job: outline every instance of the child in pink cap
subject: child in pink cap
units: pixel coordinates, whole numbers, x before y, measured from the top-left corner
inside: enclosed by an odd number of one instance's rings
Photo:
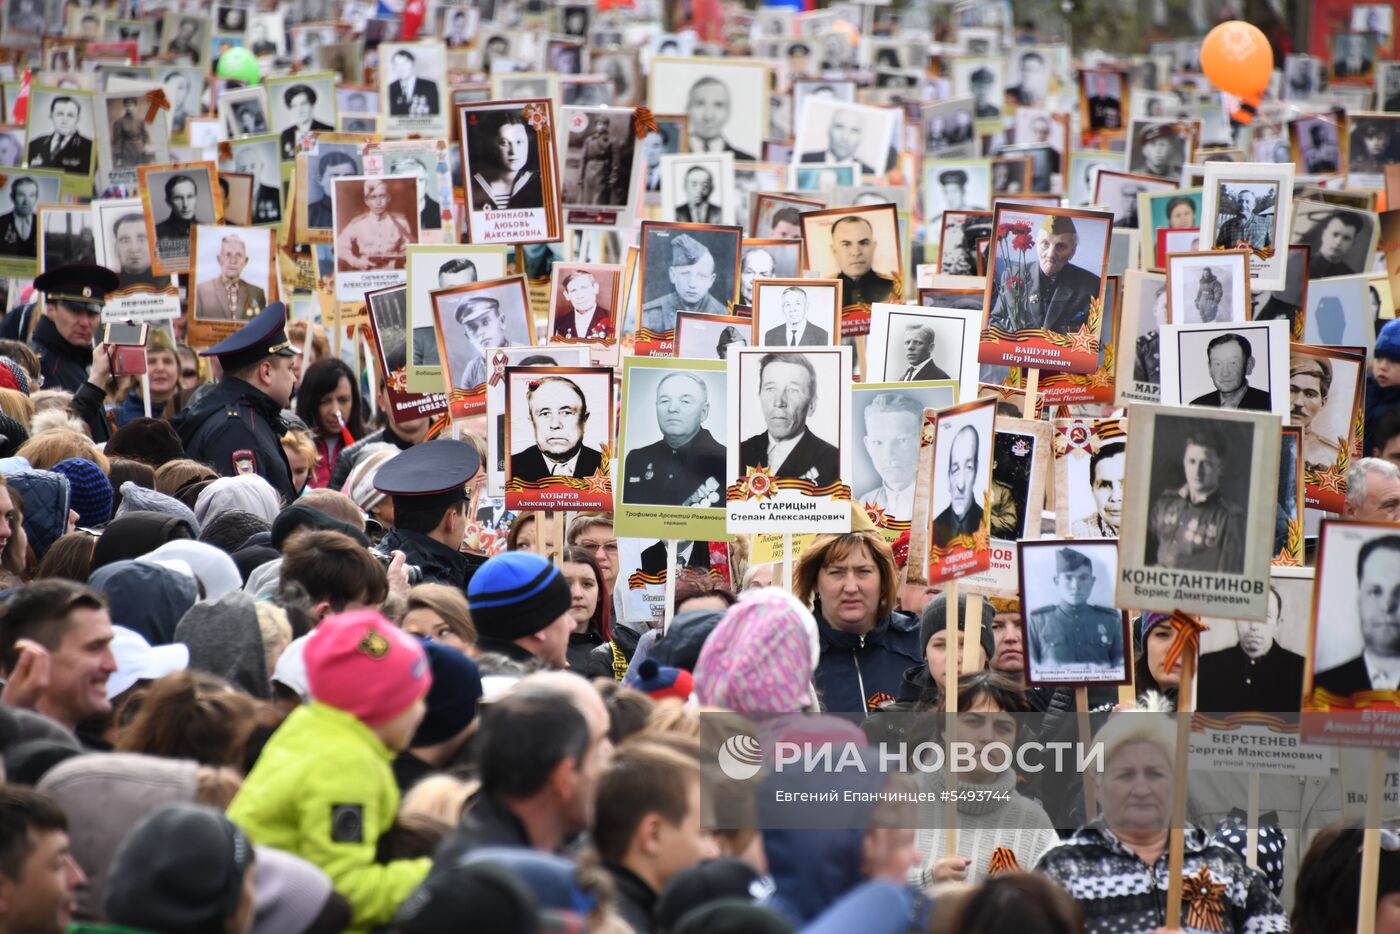
[[[300,856],[322,868],[354,910],[352,931],[366,931],[389,922],[397,908],[426,876],[432,862],[427,858],[376,863],[377,839],[391,827],[401,801],[390,763],[409,743],[424,715],[431,676],[423,645],[372,610],[359,610],[325,618],[306,642],[304,656],[311,702],[295,710],[273,735],[226,813],[255,842]]]

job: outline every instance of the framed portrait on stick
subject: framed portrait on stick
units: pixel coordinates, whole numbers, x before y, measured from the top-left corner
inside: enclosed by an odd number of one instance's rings
[[[627,357],[623,359],[621,421],[619,434],[621,475],[617,491],[617,523],[620,536],[696,540],[722,540],[726,537],[725,482],[727,468],[724,441],[728,434],[727,365],[724,361]]]
[[[1302,457],[1303,443],[1303,428],[1295,425],[1281,427],[1278,501],[1272,563],[1276,567],[1298,567],[1304,564],[1304,542],[1303,521],[1305,502],[1304,470]]]
[[[1117,540],[1084,541],[1063,539],[1019,542],[1018,551],[1027,683],[1039,686],[1130,684],[1131,637],[1127,613],[1114,605],[1114,586],[1118,565]]]
[[[932,433],[928,544],[926,554],[918,558],[925,563],[927,583],[934,584],[952,581],[969,574],[986,571],[990,564],[990,500],[996,402],[990,399],[976,399],[933,412],[933,419],[925,418],[924,431]]]
[[[867,342],[867,379],[886,382],[920,382],[930,380],[954,380],[965,398],[973,393],[978,377],[977,344],[981,321],[980,308],[930,307],[878,303],[872,306],[870,335]]]
[[[552,99],[544,98],[533,99],[458,106],[458,115],[467,203],[467,240],[473,243],[502,243],[512,245],[557,241],[563,233]]]
[[[511,367],[505,368],[507,449],[506,507],[510,510],[565,509],[575,511],[609,510],[613,504],[611,469],[613,447],[614,373],[612,367]]]
[[[891,204],[845,207],[806,212],[801,216],[806,269],[823,278],[834,278],[840,281],[843,306],[841,337],[869,334],[871,306],[878,302],[901,302],[904,294],[903,256],[896,206]]]
[[[726,315],[739,290],[739,270],[742,236],[741,227],[642,221],[639,269],[640,306],[634,353],[640,356],[673,356],[677,314],[681,312]]]
[[[1108,212],[1002,204],[994,206],[992,257],[984,295],[985,321],[979,357],[983,364],[1042,368],[1049,370],[1088,373],[1098,368],[1098,349],[1104,322],[1103,293],[1107,270],[1109,233],[1114,215]]]
[[[950,380],[917,383],[861,383],[852,388],[853,448],[853,478],[854,504],[865,511],[872,524],[892,542],[911,529],[919,472],[921,430],[924,410],[948,408],[957,402],[957,384]]]
[[[1278,461],[1280,441],[1277,415],[1223,409],[1207,414],[1200,408],[1177,408],[1136,403],[1128,408],[1132,429],[1128,442],[1117,604],[1147,610],[1208,614],[1243,619],[1264,619],[1267,612],[1267,586],[1277,502]]]
[[[448,399],[444,393],[415,393],[407,390],[407,368],[409,341],[408,310],[408,288],[404,285],[366,293],[370,332],[379,371],[378,375],[390,401],[389,416],[395,423],[436,416],[447,413]]]
[[[1292,423],[1304,429],[1302,455],[1306,502],[1308,507],[1340,514],[1345,510],[1347,470],[1353,460],[1362,456],[1362,431],[1364,419],[1364,385],[1365,355],[1362,348],[1337,348],[1294,343],[1290,349],[1289,382]]]
[[[271,302],[278,300],[274,237],[269,229],[196,224],[191,251],[189,336],[193,346],[209,346],[236,332]]]
[[[491,351],[491,375],[486,384],[486,428],[487,456],[485,468],[489,495],[498,498],[504,497],[506,480],[507,453],[506,386],[504,372],[506,367],[588,367],[589,359],[586,346],[525,347],[504,347]]]
[[[1055,486],[1056,533],[1063,538],[1117,538],[1121,531],[1124,507],[1124,484],[1126,476],[1126,447],[1128,419],[1118,418],[1093,420],[1071,418],[1053,420],[1053,447]]]
[[[851,401],[846,387],[851,383],[851,347],[842,346],[821,348],[742,348],[728,355],[727,526],[729,533],[772,531],[849,531],[851,519]]]
[[[97,262],[118,274],[119,289],[108,294],[103,316],[104,320],[143,321],[169,320],[182,316],[182,306],[179,291],[168,276],[155,277],[151,272],[152,259],[150,242],[140,198],[124,199],[99,199],[92,206],[95,221],[94,242]]]
[[[410,244],[407,251],[408,308],[412,339],[406,387],[416,393],[443,392],[443,374],[437,339],[431,291],[501,278],[506,272],[505,247],[462,244]]]
[[[1284,248],[1289,240],[1295,165],[1291,163],[1256,163],[1244,164],[1211,162],[1205,166],[1200,227],[1204,244],[1207,238],[1211,250],[1246,249],[1250,255],[1249,272],[1251,289],[1270,291],[1284,289],[1290,252]]]
[[[536,343],[525,281],[520,275],[429,290],[441,366],[454,419],[484,412],[487,383],[496,368],[495,351],[508,346],[528,346]]]
[[[1259,725],[1268,727],[1281,711],[1299,711],[1309,634],[1315,569],[1308,567],[1274,568],[1270,571],[1268,617],[1258,620],[1202,617],[1208,631],[1201,634],[1196,708],[1218,724],[1226,719],[1220,715],[1258,713],[1262,718]]]
[[[1286,391],[1288,360],[1288,321],[1273,321],[1177,325],[1165,325],[1161,331],[1162,369],[1161,402],[1166,405],[1182,405],[1267,412],[1283,417],[1289,415],[1291,395]]]
[[[1052,427],[1044,421],[1003,416],[999,412],[995,425],[989,517],[991,544],[990,562],[986,571],[961,578],[958,586],[968,592],[1008,598],[1017,596],[1020,578],[1017,542],[1024,538],[1034,538],[1038,532],[1051,459]]]

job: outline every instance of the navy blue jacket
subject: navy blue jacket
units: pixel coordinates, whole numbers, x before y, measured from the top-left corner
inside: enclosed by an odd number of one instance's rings
[[[823,618],[819,602],[814,609],[822,653],[814,678],[824,710],[835,712],[861,712],[871,710],[898,697],[905,669],[924,662],[923,647],[920,643],[920,621],[915,615],[899,611],[893,612],[862,637],[835,629]]]

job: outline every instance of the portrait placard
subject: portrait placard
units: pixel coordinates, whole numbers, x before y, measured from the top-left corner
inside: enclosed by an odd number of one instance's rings
[[[147,93],[160,88],[153,82],[146,85],[143,90],[134,89],[111,92],[97,96],[95,103],[100,112],[96,128],[97,160],[101,175],[99,186],[102,191],[117,187],[134,192],[137,184],[136,167],[166,162],[170,159],[167,122],[161,118],[160,108],[152,106],[146,98]]]
[[[1085,541],[1063,539],[1019,542],[1018,549],[1027,685],[1039,686],[1131,684],[1132,642],[1127,612],[1115,607],[1114,588],[1119,558],[1117,540]]]
[[[788,240],[745,238],[742,243],[740,265],[740,286],[738,299],[731,307],[741,314],[754,307],[754,283],[759,279],[790,279],[798,277],[802,267],[802,240]]]
[[[422,179],[417,175],[383,176],[337,176],[333,182],[332,196],[335,237],[335,293],[337,301],[361,303],[365,292],[406,284],[407,248],[418,240],[420,225],[419,201]]]
[[[1303,428],[1303,460],[1306,506],[1340,514],[1345,508],[1347,470],[1354,459],[1362,456],[1362,434],[1364,419],[1365,354],[1362,348],[1338,348],[1294,343],[1290,348],[1289,378],[1291,405],[1291,423]]]
[[[182,315],[182,305],[178,290],[168,276],[156,277],[151,273],[152,257],[149,237],[140,198],[100,199],[92,204],[95,227],[96,262],[117,273],[119,285],[117,292],[109,293],[103,311],[103,320],[147,322],[172,319]]]
[[[564,134],[562,197],[565,224],[573,226],[631,227],[637,201],[641,196],[644,158],[638,158],[638,143],[631,110],[606,107],[566,107],[561,109],[560,118]]]
[[[770,76],[768,63],[724,58],[675,57],[661,54],[650,60],[648,82],[650,109],[656,113],[672,113],[688,115],[689,152],[730,152],[735,161],[756,162],[762,153],[762,144],[767,135]]]
[[[986,365],[1033,366],[1046,370],[1088,373],[1098,368],[1098,349],[1103,326],[1103,289],[1107,272],[1109,231],[1113,216],[1109,212],[999,204],[994,209],[993,267],[986,279],[984,303],[985,316],[978,358]]]
[[[314,133],[326,133],[335,131],[338,121],[337,97],[335,84],[336,76],[333,72],[309,73],[300,72],[294,75],[269,78],[265,84],[269,107],[268,131],[278,135],[281,162],[292,162],[306,140]]]
[[[506,383],[504,376],[504,367],[587,367],[589,363],[587,347],[526,347],[503,347],[492,351],[496,378],[488,380],[486,391],[486,427],[487,457],[484,469],[486,474],[488,493],[494,497],[505,497],[507,451],[506,430]]]
[[[563,236],[552,102],[548,97],[499,103],[462,105],[457,108],[467,203],[467,239],[474,243],[502,243],[510,245],[557,241]]]
[[[438,349],[445,384],[448,388],[453,419],[481,413],[485,407],[485,396],[488,380],[499,373],[506,362],[494,352],[506,346],[527,346],[536,344],[525,279],[521,275],[500,278],[429,290]]]
[[[959,399],[966,399],[974,392],[978,379],[977,345],[981,321],[980,300],[977,308],[925,307],[878,303],[872,306],[870,335],[867,341],[867,378],[875,382],[898,382],[953,379],[960,388]]]
[[[1246,249],[1250,254],[1249,274],[1251,288],[1275,290],[1284,288],[1289,254],[1284,248],[1289,238],[1295,166],[1290,163],[1230,163],[1212,162],[1205,165],[1200,227],[1213,250]]]
[[[990,517],[991,555],[987,571],[960,578],[960,590],[1010,599],[1019,595],[1020,568],[1017,541],[1038,536],[1051,455],[1051,426],[1046,422],[1003,415],[999,410],[994,439]]]
[[[419,196],[417,207],[419,218],[418,242],[426,244],[452,243],[457,237],[450,164],[452,150],[446,140],[413,139],[376,142],[365,144],[362,149],[364,174],[389,176],[414,175],[420,179]]]
[[[827,205],[827,200],[812,198],[805,198],[773,192],[755,192],[751,199],[751,217],[749,221],[749,231],[753,238],[801,241],[801,227],[800,214],[806,211],[824,209]]]
[[[1157,245],[1159,232],[1165,230],[1199,230],[1203,189],[1194,188],[1139,193],[1138,198],[1139,203],[1141,267],[1152,272],[1165,272],[1165,267],[1158,255]]]
[[[149,241],[152,245],[152,272],[157,275],[184,274],[189,273],[191,242],[196,224],[216,224],[222,222],[221,199],[214,196],[216,172],[215,163],[201,162],[138,166],[137,173]],[[0,215],[1,229],[4,215]]]
[[[966,159],[977,155],[977,136],[975,132],[975,120],[976,100],[970,96],[930,102],[922,102],[920,106],[924,136],[926,158],[939,160]]]
[[[1166,257],[1166,280],[1169,298],[1168,307],[1168,322],[1176,324],[1239,322],[1246,320],[1252,309],[1249,286],[1251,257],[1248,250],[1238,249],[1168,253]]]
[[[1281,319],[1263,322],[1192,324],[1167,324],[1161,328],[1161,401],[1163,405],[1203,407],[1269,412],[1286,419],[1292,406],[1287,388],[1289,361],[1289,324]]]
[[[841,307],[841,283],[837,280],[760,278],[753,281],[752,344],[756,347],[832,346],[838,342]]]
[[[89,195],[96,151],[93,142],[95,133],[94,96],[90,91],[36,85],[30,91],[26,132],[26,163],[28,167],[54,169],[69,177],[64,180],[65,192],[77,195]]]
[[[271,123],[268,112],[266,89],[261,85],[229,89],[219,96],[216,106],[226,139],[230,140],[242,137],[269,134]]]
[[[633,353],[639,356],[673,356],[677,313],[681,311],[725,316],[739,291],[739,269],[742,229],[736,226],[705,225],[644,221],[641,226],[639,268],[640,311]]]
[[[1113,226],[1117,228],[1140,229],[1142,221],[1139,215],[1139,194],[1177,190],[1180,186],[1173,180],[1165,180],[1151,176],[1117,171],[1104,168],[1097,171],[1093,191],[1094,205],[1109,209],[1114,215]]]
[[[278,300],[274,238],[268,229],[196,224],[191,244],[188,332],[191,346],[209,346],[236,332],[271,302]]]
[[[362,153],[362,142],[352,141],[349,135],[318,134],[296,155],[294,172],[296,181],[295,224],[298,240],[305,243],[333,243],[335,234],[333,223],[333,180],[337,177],[366,175]]]
[[[1054,495],[1056,534],[1063,538],[1117,538],[1122,530],[1128,420],[1121,418],[1095,420],[1069,418],[1054,420],[1053,449],[1055,474]]]
[[[925,217],[933,224],[946,212],[974,210],[979,211],[991,210],[992,202],[991,163],[989,159],[927,160],[923,167],[923,202]]]
[[[389,416],[396,423],[443,415],[448,411],[448,400],[444,393],[414,393],[407,390],[408,339],[408,286],[397,286],[366,294],[370,332],[378,366],[378,377],[390,401]]]
[[[752,318],[735,315],[712,315],[688,312],[678,312],[675,345],[675,356],[679,358],[711,360],[725,360],[732,349],[752,346]]]
[[[270,134],[244,138],[219,144],[218,171],[233,171],[252,175],[255,179],[253,202],[253,219],[255,225],[266,226],[280,223],[282,219],[282,188],[283,174],[277,158],[277,136]]]
[[[450,104],[447,92],[446,48],[441,42],[421,40],[409,43],[383,42],[378,45],[381,127],[385,135],[395,137],[415,134],[433,138],[447,138],[449,131],[449,116]]]
[[[1303,565],[1305,559],[1303,522],[1305,503],[1303,448],[1303,429],[1299,426],[1283,426],[1281,430],[1278,505],[1275,528],[1272,563],[1275,567],[1295,567]]]
[[[659,537],[664,539],[723,540],[726,536],[725,488],[729,407],[727,395],[728,363],[716,360],[645,358],[624,357],[620,432],[621,472],[617,492],[617,534],[626,537]]]
[[[843,305],[841,335],[845,337],[868,334],[870,325],[870,308],[875,302],[901,302],[904,294],[903,252],[898,215],[894,204],[840,207],[807,212],[801,215],[806,270],[821,278],[840,280]]]
[[[1116,605],[1170,613],[1174,611],[1261,620],[1267,615],[1269,567],[1276,510],[1280,437],[1276,415],[1223,409],[1207,414],[1200,408],[1181,408],[1135,403],[1128,408],[1132,429],[1127,444],[1127,465]]]
[[[1308,278],[1312,280],[1370,272],[1379,237],[1379,226],[1376,215],[1372,212],[1330,203],[1300,199],[1293,205],[1292,243],[1310,247]]]
[[[552,268],[549,314],[549,344],[570,344],[579,343],[588,345],[594,364],[614,364],[618,355],[618,340],[617,303],[620,298],[622,265],[555,263]]]
[[[1200,131],[1200,121],[1153,118],[1133,118],[1129,124],[1129,134],[1127,143],[1128,171],[1175,181],[1180,176],[1182,166],[1191,161]]]
[[[660,157],[662,215],[664,220],[684,223],[715,224],[735,223],[737,217],[733,154],[728,152],[667,154]]]
[[[1167,323],[1168,295],[1164,276],[1134,268],[1126,273],[1116,357],[1115,404],[1123,408],[1131,402],[1160,402],[1160,328]]]
[[[1201,634],[1196,709],[1216,714],[1261,713],[1263,721],[1277,721],[1276,713],[1299,711],[1303,692],[1303,680],[1308,647],[1315,569],[1308,567],[1273,568],[1270,575],[1268,612],[1265,620],[1254,620],[1202,617],[1201,622],[1209,628]],[[1230,718],[1231,725],[1240,722],[1239,718]]]
[[[512,510],[566,509],[572,511],[613,511],[611,464],[613,453],[614,370],[610,367],[535,367],[505,367],[507,456],[505,505]]]
[[[989,241],[992,233],[992,213],[988,211],[945,211],[942,216],[937,268],[940,274],[955,275],[976,275],[986,268],[986,252],[980,245]]]
[[[807,165],[858,162],[862,176],[882,175],[893,168],[901,145],[902,113],[899,109],[875,107],[840,101],[829,97],[807,95],[803,100],[794,125],[794,163]]]
[[[1117,334],[1121,323],[1122,301],[1122,276],[1109,274],[1104,281],[1103,298],[1104,318],[1098,353],[1098,365],[1092,373],[1049,372],[1041,375],[1039,385],[1045,404],[1059,406],[1094,404],[1112,404],[1115,398],[1114,382],[1117,369]],[[1014,382],[1022,379],[1021,373],[1013,373],[1011,378]]]
[[[412,336],[412,350],[407,371],[406,389],[418,393],[443,392],[444,383],[436,333],[433,303],[429,293],[433,290],[501,278],[506,272],[506,247],[457,244],[410,244],[407,253],[408,312]]]
[[[829,348],[788,349],[744,348],[728,355],[727,528],[730,533],[770,531],[849,531],[851,519],[851,395],[841,389],[851,383],[851,348],[842,346]]]
[[[863,382],[852,388],[853,486],[855,507],[863,509],[873,525],[887,540],[894,541],[911,529],[915,508],[923,414],[926,409],[944,409],[956,404],[958,387],[953,380],[938,380],[915,383]]]
[[[931,432],[932,464],[928,480],[930,489],[928,542],[926,554],[917,555],[911,550],[910,564],[920,560],[926,568],[925,577],[929,584],[943,583],[990,568],[990,503],[996,400],[976,399],[934,412],[931,424],[926,412],[924,432]]]

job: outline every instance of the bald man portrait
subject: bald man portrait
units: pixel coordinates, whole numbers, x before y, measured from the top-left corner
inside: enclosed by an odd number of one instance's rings
[[[933,530],[933,541],[938,548],[946,548],[956,536],[974,536],[980,528],[984,513],[983,507],[976,500],[976,490],[978,485],[980,436],[976,428],[969,424],[958,429],[949,448],[946,482],[951,498],[949,505],[936,517]]]

